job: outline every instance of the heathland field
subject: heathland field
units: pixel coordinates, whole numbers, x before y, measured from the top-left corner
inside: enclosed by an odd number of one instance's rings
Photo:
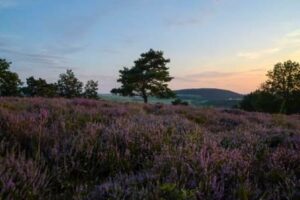
[[[300,115],[276,115],[247,112],[229,109],[197,108],[191,106],[147,105],[128,103],[115,103],[107,101],[79,99],[15,98],[0,98],[0,199],[168,199],[281,199],[300,199]]]

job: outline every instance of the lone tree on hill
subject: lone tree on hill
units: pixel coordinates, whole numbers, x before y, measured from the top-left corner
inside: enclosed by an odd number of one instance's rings
[[[0,96],[14,96],[19,95],[19,86],[21,85],[21,81],[18,76],[18,74],[10,71],[9,70],[11,63],[12,62],[8,62],[4,59],[0,59]]]
[[[94,99],[98,99],[98,81],[90,80],[88,81],[87,82],[84,88],[85,89],[84,96],[85,98]]]
[[[79,97],[83,94],[82,93],[83,83],[78,80],[75,76],[72,70],[68,69],[65,74],[60,74],[59,79],[57,84],[58,88],[59,96],[70,98]]]
[[[120,75],[118,81],[122,84],[120,88],[115,88],[110,91],[115,94],[119,94],[123,96],[140,96],[144,99],[144,103],[148,103],[148,96],[154,96],[160,98],[169,98],[176,97],[172,90],[168,88],[168,84],[173,78],[169,74],[168,67],[165,65],[170,62],[170,59],[164,59],[162,51],[155,51],[151,49],[147,52],[142,54],[138,60],[134,61],[134,66],[130,68],[125,67],[119,71]]]

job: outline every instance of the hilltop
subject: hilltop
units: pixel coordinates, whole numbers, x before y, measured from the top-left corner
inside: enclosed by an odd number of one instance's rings
[[[232,109],[198,108],[189,106],[149,105],[80,99],[14,98],[0,98],[0,199],[154,199],[298,199],[300,179],[299,167],[300,159],[300,115],[276,115],[246,112]]]
[[[243,95],[232,91],[228,90],[213,88],[195,88],[191,89],[187,89],[175,90],[176,94],[184,96],[185,95],[195,95],[207,100],[211,101],[224,100],[235,100],[235,99],[239,100],[243,98]]]
[[[191,105],[200,106],[224,107],[232,107],[236,105],[242,100],[243,96],[241,94],[228,90],[213,88],[197,88],[192,89],[188,89],[176,90],[175,92],[179,98],[190,103]]]
[[[243,97],[243,95],[232,91],[214,88],[200,88],[196,89],[191,89],[173,90],[179,98],[184,101],[187,101],[190,105],[204,107],[217,107],[230,108],[236,105],[240,102]],[[142,98],[138,97],[126,97],[110,94],[101,94],[100,97],[101,99],[120,102],[142,102]],[[170,104],[174,99],[161,99],[150,97],[149,99],[149,103],[159,103]]]

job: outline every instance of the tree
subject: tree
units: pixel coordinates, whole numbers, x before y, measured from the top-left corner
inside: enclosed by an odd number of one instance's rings
[[[139,59],[134,62],[134,66],[130,68],[125,67],[119,71],[120,75],[118,81],[122,84],[120,88],[114,88],[111,92],[115,94],[119,94],[125,96],[141,96],[146,104],[148,101],[148,96],[154,96],[160,98],[168,98],[175,97],[175,95],[168,87],[167,83],[173,79],[169,74],[168,70],[169,68],[165,65],[171,61],[163,57],[163,52],[150,49],[147,53],[142,53]]]
[[[88,81],[87,82],[84,89],[85,89],[84,96],[86,98],[94,99],[98,99],[98,81],[90,80]]]
[[[8,62],[4,59],[0,59],[0,96],[14,96],[19,95],[19,86],[21,85],[21,81],[18,76],[18,74],[10,71],[9,70],[11,63],[12,62]]]
[[[287,113],[287,114],[300,112],[300,107],[299,103],[300,97],[300,66],[298,62],[293,62],[289,60],[283,63],[277,63],[271,71],[268,71],[267,76],[268,78],[266,82],[262,84],[261,88],[258,90],[245,96],[240,104],[240,108],[250,111],[255,111],[275,113]]]
[[[55,84],[48,84],[46,81],[46,80],[39,78],[40,79],[36,79],[32,76],[26,79],[27,86],[23,88],[22,89],[23,92],[25,96],[30,96],[51,97],[57,96],[57,85]]]
[[[57,84],[59,97],[60,96],[68,98],[80,97],[82,95],[82,91],[83,83],[78,80],[75,76],[72,70],[68,69],[65,74],[60,74],[59,79]]]
[[[297,93],[300,89],[300,67],[299,63],[295,62],[293,62],[289,60],[283,63],[277,63],[272,70],[267,73],[268,80],[262,85],[262,90],[263,90],[272,94],[281,99],[281,106],[280,111],[286,113],[286,112],[290,112],[289,109],[289,105],[292,103],[293,99],[293,94]]]
[[[175,100],[171,102],[173,106],[174,105],[182,105],[186,106],[190,104],[186,101],[184,101],[178,98],[175,99]]]
[[[240,102],[239,107],[240,108],[247,111],[267,112],[270,113],[276,113],[280,112],[280,99],[274,95],[268,92],[261,90],[256,90],[256,91],[244,96],[243,100]]]

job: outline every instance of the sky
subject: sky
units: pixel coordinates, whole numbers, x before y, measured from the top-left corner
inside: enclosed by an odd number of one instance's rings
[[[99,80],[99,93],[108,93],[113,88],[119,86],[117,82],[118,71],[126,66],[131,67],[140,54],[147,51],[151,48],[155,50],[162,50],[166,58],[171,58],[170,73],[174,78],[169,84],[172,89],[195,88],[216,88],[227,89],[245,94],[256,89],[266,79],[265,74],[277,63],[291,59],[300,63],[300,22],[299,18],[300,0],[71,0],[0,0],[0,58],[4,58],[12,62],[11,70],[18,73],[23,82],[31,75],[43,78],[50,82],[55,82],[60,74],[71,68],[77,77],[84,82],[90,79]]]

